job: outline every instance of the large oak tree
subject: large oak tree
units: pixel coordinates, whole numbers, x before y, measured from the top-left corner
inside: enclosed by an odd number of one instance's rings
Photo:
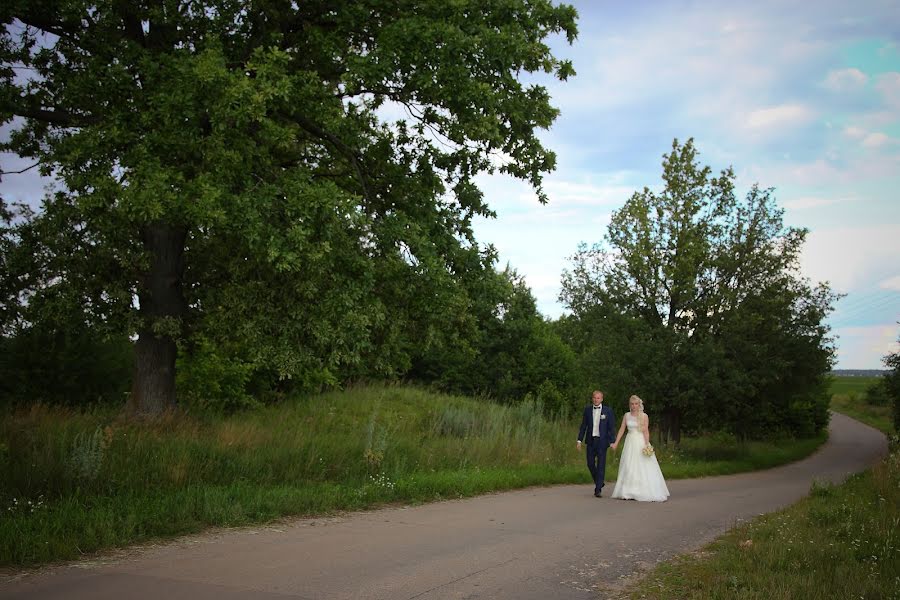
[[[562,79],[572,74],[571,64],[554,58],[545,40],[556,33],[574,40],[575,9],[546,0],[356,0],[352,1],[228,0],[10,0],[0,10],[0,118],[15,129],[5,149],[36,160],[42,173],[60,181],[58,192],[48,194],[31,230],[40,231],[32,264],[18,278],[14,298],[35,300],[51,293],[83,307],[92,324],[137,335],[131,405],[139,412],[156,413],[175,403],[174,374],[177,346],[199,338],[235,342],[247,360],[282,376],[329,382],[338,368],[368,360],[385,373],[408,361],[410,340],[424,344],[443,327],[448,314],[462,314],[454,281],[473,270],[492,268],[493,252],[478,245],[469,226],[473,215],[491,215],[473,179],[478,173],[497,170],[531,182],[542,201],[541,180],[556,160],[536,137],[557,115],[543,86],[523,82],[522,74],[540,71]]]

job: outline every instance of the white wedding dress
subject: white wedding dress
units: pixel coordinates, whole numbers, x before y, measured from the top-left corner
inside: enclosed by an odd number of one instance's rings
[[[630,413],[626,413],[625,418],[627,429],[618,470],[618,475],[613,493],[611,498],[630,499],[641,501],[665,501],[670,495],[655,455],[646,456],[641,452],[645,446],[644,439],[637,419]]]

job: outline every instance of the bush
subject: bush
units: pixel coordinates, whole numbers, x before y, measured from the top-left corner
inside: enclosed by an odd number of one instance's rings
[[[535,395],[538,400],[543,406],[548,416],[557,416],[564,418],[568,416],[570,409],[565,396],[551,380],[544,380],[537,388]]]
[[[15,336],[0,338],[0,405],[12,406],[39,403],[75,408],[93,404],[121,402],[130,385],[133,361],[133,345],[125,336],[113,339],[107,338],[75,321],[68,324],[39,326],[18,332]]]
[[[811,395],[793,401],[789,405],[785,420],[788,431],[791,435],[800,438],[810,438],[826,428],[830,419],[830,415],[828,411],[829,399],[826,395]]]
[[[231,413],[240,410],[258,407],[261,403],[248,393],[248,385],[254,372],[254,365],[219,350],[206,340],[201,340],[190,354],[180,348],[176,369],[177,377],[176,385],[179,401],[189,405],[216,412]]]
[[[891,403],[891,397],[885,379],[882,379],[877,382],[866,389],[865,396],[865,402],[872,406],[889,406]]]

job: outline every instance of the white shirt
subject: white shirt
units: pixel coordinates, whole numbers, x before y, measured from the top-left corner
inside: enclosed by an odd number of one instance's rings
[[[595,409],[592,404],[593,422],[593,426],[592,435],[599,438],[600,434],[599,426],[600,428],[602,409],[602,402],[600,405],[600,409]]]

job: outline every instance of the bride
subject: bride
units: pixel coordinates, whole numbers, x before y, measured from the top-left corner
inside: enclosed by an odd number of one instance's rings
[[[643,402],[638,396],[632,395],[629,400],[630,411],[622,421],[615,442],[610,446],[613,450],[617,449],[626,427],[628,431],[619,465],[618,475],[612,498],[631,499],[642,501],[665,501],[670,495],[655,455],[649,442],[649,419],[643,411]]]

